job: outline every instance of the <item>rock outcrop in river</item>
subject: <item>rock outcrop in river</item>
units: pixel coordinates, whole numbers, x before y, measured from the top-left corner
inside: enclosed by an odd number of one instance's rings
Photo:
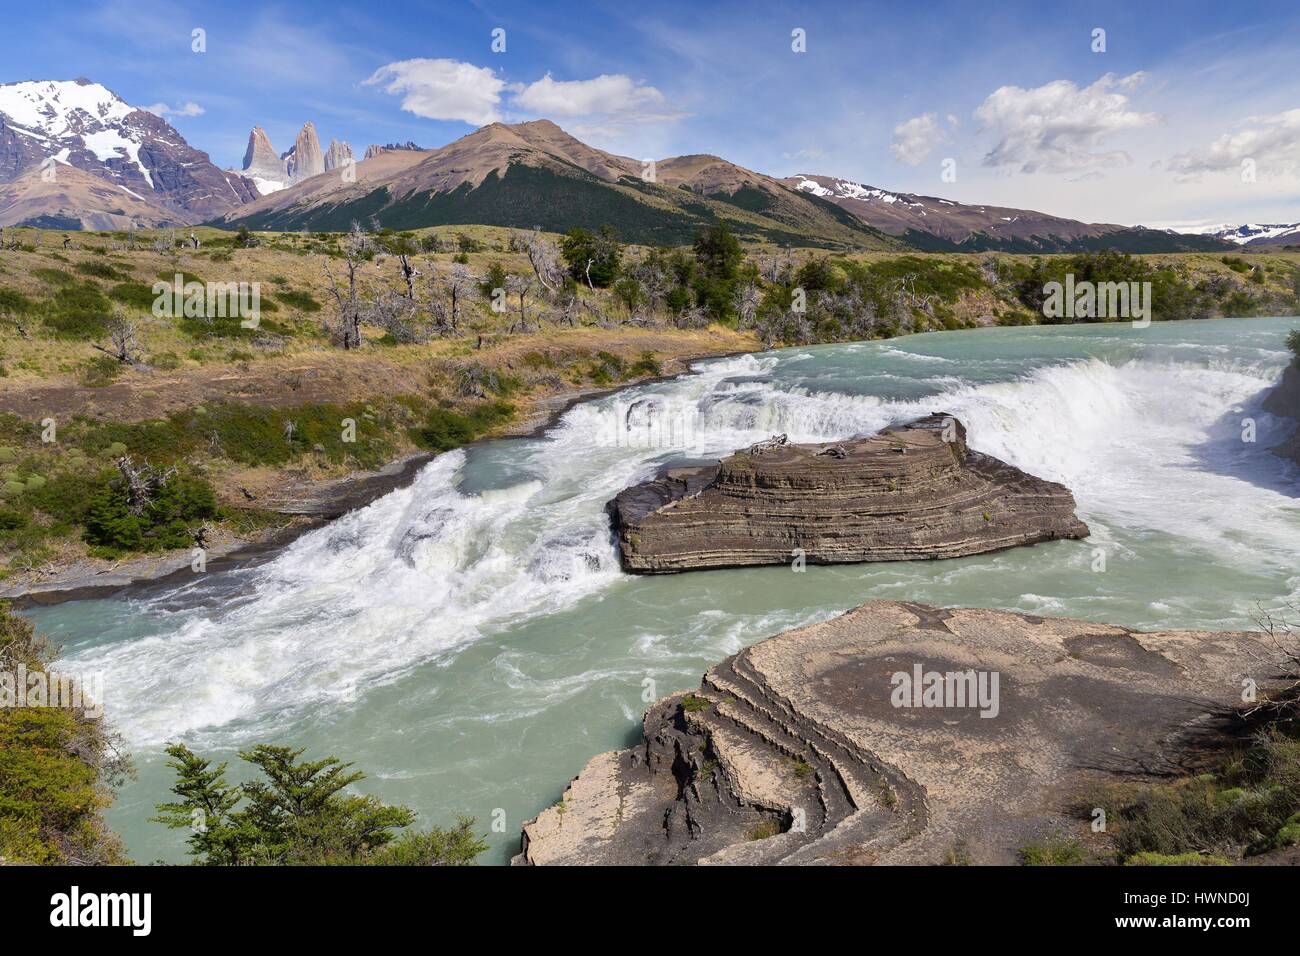
[[[1297,428],[1288,439],[1271,449],[1274,454],[1300,464],[1300,359],[1286,368],[1279,383],[1265,398],[1263,408],[1271,414],[1292,419],[1297,422]]]
[[[939,863],[957,845],[976,863],[1015,863],[1017,849],[1061,832],[1086,836],[1090,824],[1066,813],[1081,784],[1176,771],[1190,744],[1231,727],[1245,677],[1267,685],[1269,650],[1254,634],[1178,631],[1148,634],[1091,622],[977,609],[946,609],[876,600],[834,619],[789,631],[760,642],[706,671],[699,691],[662,698],[645,713],[643,742],[632,749],[595,756],[565,790],[562,802],[524,825],[518,864],[654,864]]]
[[[1064,486],[1038,478],[967,446],[964,426],[952,416],[936,414],[865,438],[837,443],[796,445],[777,440],[752,446],[711,467],[671,469],[656,479],[621,492],[609,505],[625,571],[641,573],[664,573],[700,569],[790,563],[800,549],[810,564],[959,557],[1054,539],[1086,537],[1088,527],[1075,516],[1073,495]]]

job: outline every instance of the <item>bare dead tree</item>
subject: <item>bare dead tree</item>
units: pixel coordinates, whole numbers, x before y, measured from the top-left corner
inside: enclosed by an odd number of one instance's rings
[[[408,252],[404,250],[397,253],[397,257],[400,271],[406,287],[406,297],[410,302],[415,302],[415,280],[420,274],[416,269]]]
[[[1295,695],[1300,689],[1300,605],[1288,604],[1284,610],[1268,610],[1258,606],[1253,618],[1259,630],[1265,650],[1254,657],[1265,677],[1276,677],[1290,682],[1279,691],[1261,699],[1247,710],[1248,714],[1263,710],[1278,711],[1295,706]]]
[[[174,466],[165,470],[159,470],[146,463],[136,466],[130,455],[125,455],[117,459],[115,463],[123,480],[127,496],[129,513],[138,517],[144,514],[155,498],[157,494],[175,474],[177,470]]]
[[[128,317],[119,314],[108,330],[112,347],[108,348],[94,343],[92,347],[111,356],[120,363],[134,365],[138,363],[143,350],[138,343],[135,322]]]
[[[474,288],[479,280],[471,272],[468,266],[458,263],[453,265],[450,275],[447,280],[447,289],[450,302],[449,329],[453,335],[457,332],[460,322],[460,314],[463,303],[467,296],[471,295]]]
[[[374,258],[374,247],[369,235],[363,230],[359,223],[354,222],[349,232],[342,241],[346,288],[342,288],[331,271],[328,257],[324,261],[323,268],[336,304],[336,316],[325,320],[324,329],[336,343],[346,350],[361,346],[361,324],[365,309],[358,281],[360,271],[364,263]]]
[[[31,337],[26,327],[17,315],[11,312],[0,315],[0,321],[12,325],[23,339]]]
[[[761,294],[755,283],[746,281],[738,284],[734,293],[734,305],[741,329],[752,327],[756,313],[762,300]]]
[[[462,397],[485,398],[489,392],[501,391],[502,383],[500,377],[495,371],[477,362],[464,361],[451,363],[448,371],[455,385],[456,394]]]
[[[526,297],[533,284],[532,280],[526,276],[514,274],[509,274],[506,281],[506,294],[517,296],[519,305],[518,322],[512,324],[509,330],[512,334],[516,330],[523,332],[528,331],[526,304]]]
[[[562,283],[559,253],[555,243],[541,233],[540,229],[535,229],[530,232],[514,234],[511,241],[526,253],[537,281],[549,294],[554,294]]]

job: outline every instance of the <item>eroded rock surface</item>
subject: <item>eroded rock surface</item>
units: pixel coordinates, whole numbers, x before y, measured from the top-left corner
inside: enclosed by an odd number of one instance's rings
[[[1066,807],[1083,783],[1180,771],[1190,744],[1230,727],[1246,676],[1265,684],[1273,675],[1260,672],[1268,651],[1253,634],[1182,631],[1147,633],[1091,622],[979,609],[947,609],[876,600],[829,621],[784,632],[730,657],[707,672],[698,691],[661,699],[645,713],[643,742],[633,749],[598,756],[572,781],[561,802],[524,826],[519,864],[669,864],[938,863],[959,844],[975,863],[1015,863],[1017,849],[1066,828],[1087,829]],[[900,674],[915,675],[918,665],[922,674],[956,675],[944,706],[899,706]],[[956,686],[976,688],[962,707]]]
[[[1264,409],[1272,414],[1292,419],[1300,426],[1300,364],[1292,363],[1284,371],[1281,379],[1278,384],[1266,397],[1263,404]],[[1300,427],[1297,427],[1290,437],[1270,450],[1275,454],[1300,465]]]
[[[827,444],[786,444],[737,452],[712,468],[678,469],[620,493],[609,505],[625,571],[661,573],[698,569],[788,563],[800,549],[810,564],[958,557],[1055,539],[1086,537],[1088,528],[1074,513],[1074,497],[1064,486],[1035,477],[967,446],[964,426],[950,415],[937,414],[863,438]]]

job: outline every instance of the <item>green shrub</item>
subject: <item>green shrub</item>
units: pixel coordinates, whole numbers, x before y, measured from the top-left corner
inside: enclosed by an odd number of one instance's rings
[[[410,437],[419,447],[436,452],[444,452],[471,442],[490,429],[510,419],[514,411],[513,406],[505,402],[494,402],[478,406],[467,414],[445,408],[435,407],[426,414],[423,424],[409,430]]]
[[[1087,858],[1084,848],[1078,841],[1066,838],[1059,834],[1055,834],[1043,843],[1028,845],[1020,849],[1018,854],[1022,864],[1026,866],[1059,866],[1080,865],[1086,862]]]
[[[153,305],[156,298],[150,286],[136,282],[123,282],[112,287],[109,291],[109,297],[132,308],[142,311],[152,311]]]
[[[49,286],[65,286],[75,284],[77,280],[73,275],[65,270],[47,267],[37,267],[29,271],[32,276],[41,280]]]
[[[307,292],[290,289],[285,289],[276,292],[276,298],[282,303],[294,309],[304,312],[318,312],[322,305]]]
[[[1142,852],[1129,857],[1125,862],[1125,866],[1230,866],[1232,861],[1219,857],[1191,852],[1173,855],[1167,855],[1150,852]]]
[[[88,501],[85,513],[85,539],[103,555],[112,556],[134,552],[153,552],[182,548],[193,544],[192,528],[218,516],[213,488],[204,480],[191,474],[178,473],[163,482],[141,514],[132,513],[124,481],[120,477],[109,478]]]
[[[35,303],[27,296],[16,290],[5,288],[0,288],[0,316],[7,313],[24,315],[31,313],[35,308]]]
[[[111,307],[110,302],[96,286],[90,285],[68,286],[59,291],[50,302],[44,322],[57,338],[91,340],[106,336]]]
[[[106,262],[84,261],[74,266],[75,271],[83,275],[98,278],[117,281],[126,279],[127,275]]]
[[[113,786],[128,766],[114,751],[115,742],[101,720],[88,716],[85,711],[68,707],[0,707],[0,862],[34,864],[118,864],[127,862],[119,842],[103,824],[101,813],[111,803]],[[9,667],[21,663],[32,674],[46,670],[56,655],[49,644],[33,632],[32,625],[0,602],[0,658]]]
[[[632,376],[659,376],[662,372],[662,366],[653,352],[644,352],[638,360],[630,366],[629,371]]]

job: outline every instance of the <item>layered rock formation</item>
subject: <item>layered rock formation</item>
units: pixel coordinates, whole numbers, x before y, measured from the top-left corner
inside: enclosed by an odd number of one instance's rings
[[[967,446],[964,426],[950,415],[935,414],[906,425],[843,443],[759,446],[732,455],[714,467],[673,469],[660,477],[622,492],[609,505],[625,571],[655,573],[791,562],[800,550],[810,564],[957,557],[1061,538],[1082,538],[1088,527],[1074,515],[1074,498],[1064,486],[1037,478]]]
[[[959,844],[975,863],[1015,863],[1017,849],[1063,832],[1086,838],[1090,822],[1070,816],[1065,809],[1086,785],[1178,771],[1190,745],[1235,728],[1243,678],[1268,686],[1270,650],[1253,634],[1180,631],[1147,633],[1097,623],[978,609],[946,609],[875,600],[837,618],[770,637],[709,669],[696,693],[667,696],[646,711],[641,745],[593,758],[568,787],[561,803],[524,825],[518,864],[659,864],[938,863]]]

